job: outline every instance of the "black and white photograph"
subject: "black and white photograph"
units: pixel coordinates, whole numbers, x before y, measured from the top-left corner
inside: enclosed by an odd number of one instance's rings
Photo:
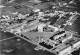
[[[0,0],[0,55],[80,55],[80,0]]]

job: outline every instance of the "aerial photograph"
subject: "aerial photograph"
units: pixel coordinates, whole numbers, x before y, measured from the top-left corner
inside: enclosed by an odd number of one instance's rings
[[[80,0],[0,0],[0,55],[80,55]]]

